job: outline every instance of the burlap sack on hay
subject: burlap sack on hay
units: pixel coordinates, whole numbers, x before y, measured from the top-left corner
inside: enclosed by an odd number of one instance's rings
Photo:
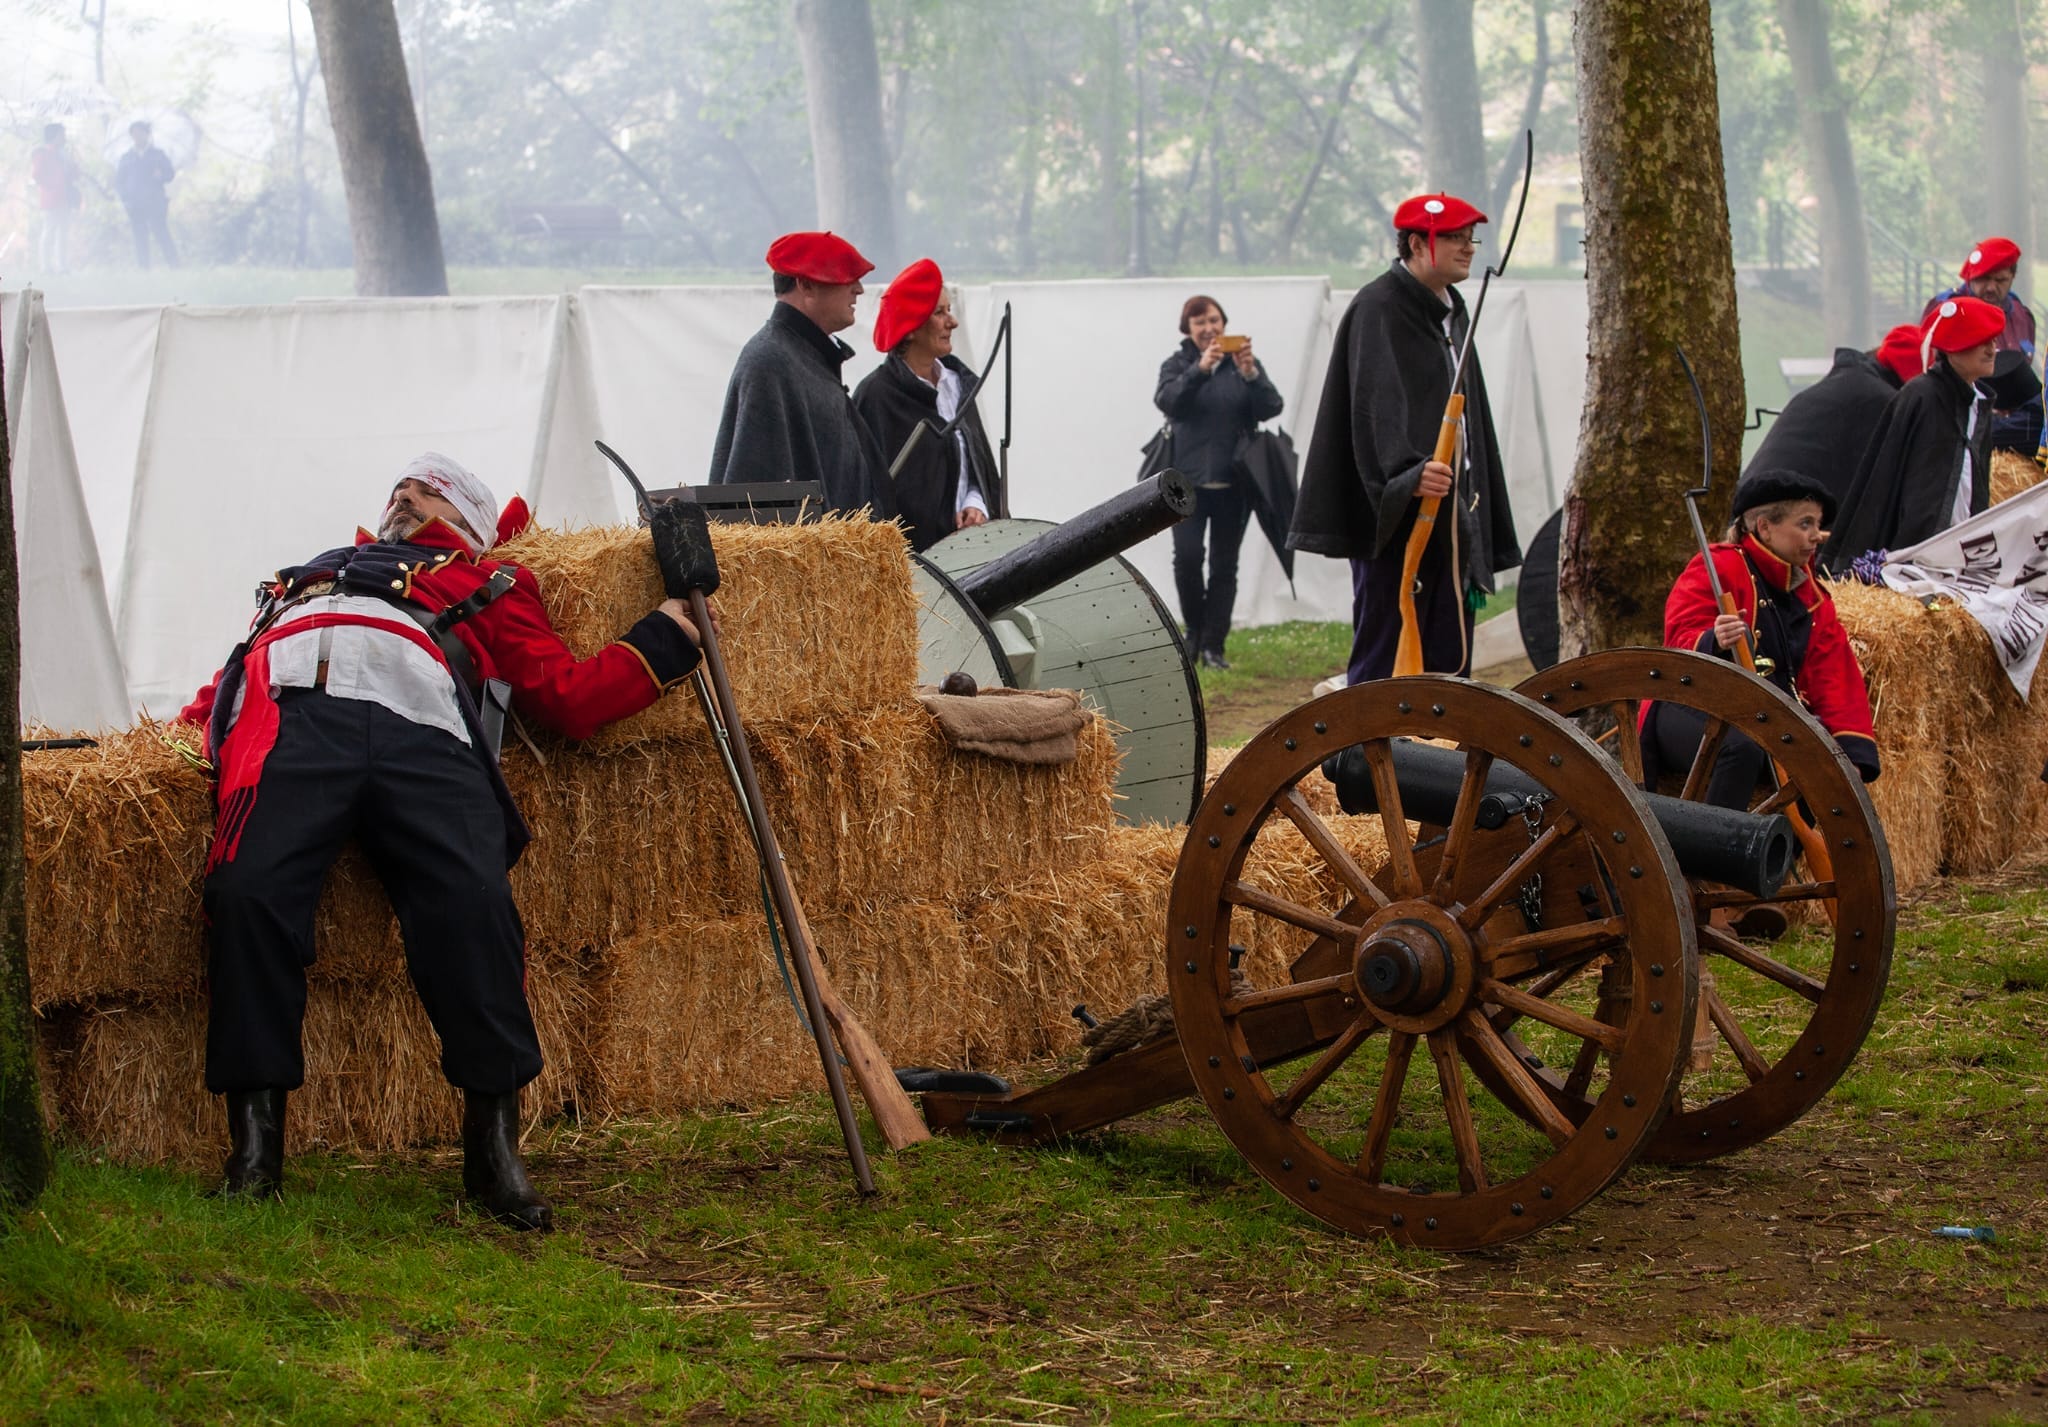
[[[222,1102],[203,1088],[206,1006],[202,999],[165,999],[137,1004],[104,1003],[62,1009],[45,1020],[42,1035],[51,1048],[52,1079],[45,1084],[68,1139],[122,1161],[209,1168],[227,1147]],[[287,1151],[320,1146],[351,1154],[384,1151],[459,1139],[461,1098],[440,1073],[438,1042],[403,972],[370,981],[312,979],[304,1028],[307,1079],[289,1100]],[[547,1066],[524,1094],[523,1111],[532,1118],[576,1107],[577,1032],[587,1016],[579,978],[559,970],[559,958],[529,961],[527,989]]]
[[[742,721],[799,722],[904,702],[917,677],[918,608],[902,533],[897,526],[835,517],[800,525],[712,525],[722,584],[713,599],[720,619],[720,641]],[[586,657],[617,638],[664,598],[647,531],[612,527],[569,532],[534,530],[504,545],[496,555],[532,570],[555,628],[578,657]],[[594,737],[585,749],[611,749],[649,738],[693,734],[703,723],[696,699],[686,688]]]

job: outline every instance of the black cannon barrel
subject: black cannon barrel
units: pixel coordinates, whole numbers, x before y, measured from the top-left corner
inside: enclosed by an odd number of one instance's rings
[[[1165,470],[958,579],[959,590],[987,617],[1027,601],[1177,523],[1193,510],[1195,499],[1192,483],[1177,470]]]
[[[1759,815],[1652,793],[1647,796],[1653,814],[1686,876],[1724,883],[1764,899],[1775,895],[1790,871],[1797,847],[1789,820],[1781,814]],[[1453,815],[1467,760],[1462,751],[1397,738],[1390,745],[1404,813],[1411,821],[1446,826]],[[1518,816],[1533,799],[1546,796],[1540,783],[1519,770],[1497,762],[1491,770],[1474,819],[1480,828],[1495,829]],[[1356,745],[1326,761],[1322,770],[1337,789],[1340,805],[1348,814],[1378,810],[1368,763]]]

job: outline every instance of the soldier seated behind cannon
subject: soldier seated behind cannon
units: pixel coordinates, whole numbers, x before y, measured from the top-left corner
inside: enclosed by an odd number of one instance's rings
[[[1829,595],[1813,575],[1812,564],[1836,510],[1835,495],[1816,477],[1784,470],[1753,470],[1739,482],[1726,542],[1710,547],[1721,588],[1734,597],[1737,613],[1724,613],[1714,598],[1703,556],[1695,555],[1674,585],[1665,609],[1665,645],[1729,658],[1747,640],[1757,673],[1804,703],[1832,736],[1866,783],[1878,778],[1880,766],[1865,678]],[[1670,704],[1650,703],[1641,711],[1645,776],[1653,790],[1661,773],[1684,776],[1695,759],[1707,726],[1704,713]],[[1746,810],[1768,770],[1768,752],[1730,728],[1715,756],[1705,800],[1720,806]]]
[[[509,708],[569,738],[585,737],[652,704],[698,664],[698,632],[682,599],[670,598],[589,659],[577,660],[552,628],[531,573],[487,557],[500,536],[526,524],[525,504],[516,497],[502,518],[488,488],[454,460],[427,452],[400,473],[376,531],[276,575],[247,636],[181,716],[208,726],[207,747],[216,769],[218,819],[204,883],[210,985],[206,1086],[226,1098],[231,1141],[223,1192],[261,1198],[280,1192],[287,1093],[304,1081],[301,1033],[317,906],[326,872],[350,837],[362,846],[397,912],[412,980],[440,1040],[442,1071],[464,1094],[464,1193],[501,1221],[521,1230],[552,1227],[552,1208],[531,1184],[519,1154],[518,1092],[543,1066],[524,986],[524,935],[506,875],[530,837],[497,769],[491,711]]]

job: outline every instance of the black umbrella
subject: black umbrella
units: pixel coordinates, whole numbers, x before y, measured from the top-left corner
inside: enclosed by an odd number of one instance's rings
[[[1298,489],[1298,458],[1291,438],[1282,430],[1261,430],[1254,432],[1239,456],[1249,478],[1255,513],[1262,530],[1288,578],[1292,590],[1295,552],[1287,545]]]

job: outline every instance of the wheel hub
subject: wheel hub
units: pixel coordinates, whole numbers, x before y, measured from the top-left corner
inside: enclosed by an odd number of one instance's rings
[[[1357,962],[1357,981],[1366,998],[1380,1009],[1399,1015],[1418,1015],[1440,1004],[1451,981],[1451,957],[1444,940],[1433,928],[1420,921],[1400,919],[1380,927],[1360,947]]]

